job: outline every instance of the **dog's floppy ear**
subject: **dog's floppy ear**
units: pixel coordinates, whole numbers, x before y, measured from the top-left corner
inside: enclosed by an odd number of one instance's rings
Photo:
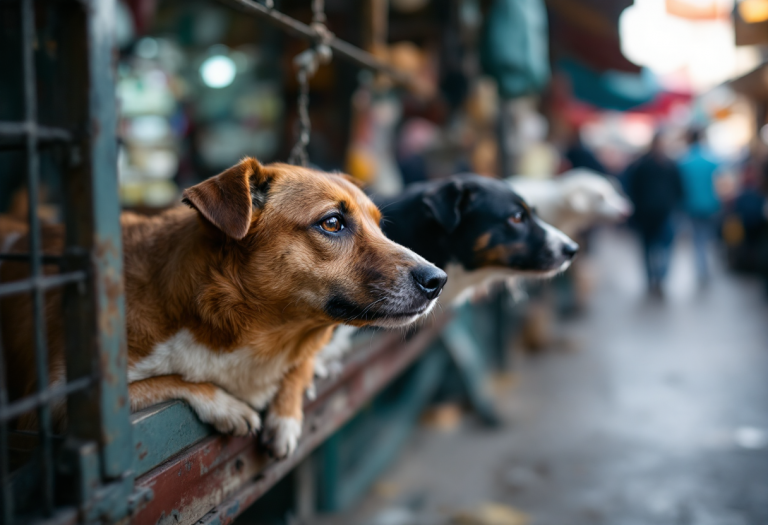
[[[341,176],[346,180],[360,189],[363,190],[366,188],[366,183],[360,179],[348,174],[342,173],[337,173]]]
[[[270,180],[267,172],[256,159],[246,158],[238,164],[216,176],[183,191],[183,202],[194,208],[206,219],[228,236],[237,240],[243,239],[248,232],[251,224],[253,206],[260,207],[264,205]]]
[[[423,203],[425,204],[427,213],[449,233],[452,233],[458,226],[462,217],[462,213],[466,211],[467,205],[471,198],[471,189],[460,181],[453,180],[434,189],[426,193],[423,197]]]

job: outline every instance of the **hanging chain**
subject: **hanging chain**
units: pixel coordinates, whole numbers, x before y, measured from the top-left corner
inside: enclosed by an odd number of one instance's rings
[[[306,148],[309,143],[311,127],[308,111],[308,98],[309,92],[307,74],[305,68],[300,68],[297,73],[297,77],[299,85],[299,92],[297,106],[299,121],[299,137],[292,149],[288,161],[291,164],[307,167],[308,162],[308,157]]]
[[[324,0],[312,0],[313,21],[311,22],[314,24],[316,23],[325,24],[326,20],[326,16],[324,12]]]
[[[308,108],[309,102],[309,80],[315,73],[321,64],[328,63],[331,59],[332,53],[328,43],[334,36],[325,26],[326,16],[324,12],[324,0],[312,0],[313,19],[310,27],[314,30],[317,36],[317,43],[294,58],[294,64],[297,68],[297,79],[299,86],[299,94],[297,102],[297,107],[299,119],[299,137],[290,154],[288,162],[292,164],[306,167],[308,163],[307,147],[310,141],[311,125]]]

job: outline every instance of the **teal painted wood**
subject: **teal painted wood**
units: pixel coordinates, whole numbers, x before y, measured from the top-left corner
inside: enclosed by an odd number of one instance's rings
[[[467,392],[468,397],[473,409],[486,425],[493,426],[500,424],[500,420],[492,401],[484,390],[485,379],[488,373],[488,369],[483,351],[484,347],[478,344],[472,329],[472,323],[471,310],[467,307],[460,310],[455,320],[446,326],[441,335],[441,340],[458,370]]]
[[[149,408],[132,415],[131,420],[133,428],[133,469],[136,476],[140,476],[193,444],[214,433],[212,427],[201,422],[187,404],[181,401],[169,401]]]
[[[405,383],[398,383],[390,388],[396,392],[386,391],[379,395],[369,410],[356,417],[369,420],[355,428],[355,421],[351,422],[328,439],[317,452],[318,463],[321,467],[318,472],[318,510],[333,512],[348,508],[362,496],[396,457],[415,428],[420,414],[438,387],[448,361],[446,352],[438,344],[434,346],[415,364],[403,379]],[[373,436],[366,435],[364,427],[373,426]],[[362,450],[364,454],[355,454],[352,448]]]

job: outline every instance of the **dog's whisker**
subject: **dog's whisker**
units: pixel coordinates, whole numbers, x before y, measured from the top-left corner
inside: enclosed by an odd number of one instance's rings
[[[351,316],[345,319],[344,322],[347,322],[355,319],[359,319],[363,317],[374,305],[382,301],[386,300],[386,297],[381,297],[381,298],[373,302],[366,306],[364,310],[359,314]]]

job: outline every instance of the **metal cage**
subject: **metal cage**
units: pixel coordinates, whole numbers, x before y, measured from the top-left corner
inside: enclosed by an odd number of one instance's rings
[[[0,524],[128,523],[230,523],[422,356],[436,340],[451,321],[451,314],[441,315],[434,323],[404,337],[398,333],[383,334],[350,355],[339,378],[318,382],[317,398],[305,402],[304,434],[296,452],[284,461],[271,460],[254,438],[223,437],[201,422],[184,402],[174,400],[131,414],[128,393],[121,236],[118,195],[114,44],[115,0],[0,0],[0,167],[0,203],[2,207],[4,179],[18,175],[28,192],[28,251],[8,253],[0,245],[0,265],[24,266],[27,277],[0,282]],[[410,79],[356,47],[284,15],[271,7],[248,0],[221,0],[246,15],[262,19],[289,34],[316,44],[325,42],[339,59],[392,76],[403,85]],[[36,363],[36,390],[21,397],[9,398],[7,348],[3,348],[3,335],[27,328],[34,333],[29,350]],[[63,251],[47,252],[42,241],[48,228],[39,217],[42,182],[52,174],[59,183],[61,222],[66,231]],[[66,380],[49,385],[49,344],[45,312],[53,307],[51,319],[63,325]],[[2,321],[18,297],[29,298],[31,327],[9,326]],[[66,400],[68,422],[65,435],[57,435],[51,419],[53,404]],[[38,423],[35,433],[17,431],[16,418],[34,412]]]
[[[0,263],[26,265],[28,278],[0,283],[0,301],[22,294],[31,296],[35,362],[37,391],[20,399],[8,399],[6,356],[0,358],[0,503],[3,523],[29,523],[39,518],[59,522],[100,519],[113,520],[126,515],[133,486],[132,456],[126,453],[132,446],[126,378],[122,260],[116,168],[116,123],[112,49],[114,4],[109,0],[46,1],[4,0],[0,4],[0,59],[4,73],[0,83],[0,155],[6,156],[3,177],[10,177],[14,167],[21,168],[28,197],[28,252],[0,255]],[[64,251],[60,253],[45,253],[42,244],[43,227],[38,213],[42,157],[61,183],[62,217],[66,230]],[[59,308],[65,330],[66,381],[49,385],[49,356],[45,308]],[[65,398],[68,417],[66,435],[55,435],[51,419],[51,405]],[[36,411],[37,433],[17,432],[13,421],[29,411]],[[2,331],[24,329],[1,324]]]

